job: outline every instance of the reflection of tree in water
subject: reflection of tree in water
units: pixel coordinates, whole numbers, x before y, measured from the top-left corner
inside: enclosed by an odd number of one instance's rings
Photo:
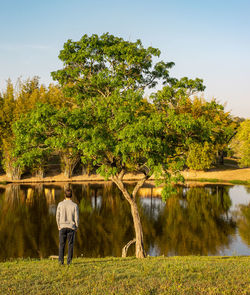
[[[202,255],[211,254],[216,254],[220,248],[227,247],[230,243],[230,237],[235,231],[235,224],[227,214],[231,205],[227,187],[214,186],[207,188],[179,188],[178,194],[167,200],[165,205],[160,198],[143,198],[137,202],[144,233],[145,249],[147,253],[153,249],[157,250],[155,254],[162,254],[169,255],[174,254],[183,255],[198,254]],[[56,225],[55,214],[57,204],[64,199],[62,188],[50,185],[30,186],[8,185],[5,190],[5,194],[0,192],[0,260],[12,257],[47,257],[58,252],[58,230]],[[75,250],[75,256],[83,255],[88,257],[109,256],[121,256],[122,247],[134,237],[134,228],[129,205],[124,199],[117,187],[110,183],[92,184],[72,184],[73,200],[79,204],[80,214],[80,227],[76,237]],[[241,206],[243,219],[239,219],[239,230],[244,239],[249,242],[249,228],[250,224],[249,211],[249,206]],[[129,250],[129,254],[134,255],[133,245]]]
[[[245,189],[248,194],[250,194],[250,186],[244,186]]]
[[[157,226],[157,221],[159,217],[162,210],[164,210],[165,206],[161,198],[157,198],[150,196],[152,197],[148,197],[142,198],[140,200],[140,204],[138,204],[138,208],[140,213],[142,224],[144,235],[144,240],[146,253],[150,253],[150,255],[154,254],[158,254],[151,250],[156,248],[155,247],[155,242],[158,234],[156,224]]]
[[[7,185],[1,205],[0,227],[1,237],[0,242],[1,254],[0,258],[2,259],[18,257],[45,257],[51,254],[51,249],[55,249],[57,252],[57,229],[55,225],[55,217],[49,213],[45,196],[43,193],[43,187],[39,186],[29,187],[11,184],[12,185]]]
[[[166,205],[155,225],[157,233],[156,243],[161,252],[167,255],[175,254],[180,255],[196,254],[205,255],[218,253],[219,249],[229,246],[230,242],[230,235],[235,232],[235,223],[227,215],[231,202],[227,188],[218,186],[214,188],[190,188],[187,190],[180,187],[178,195],[172,197],[167,200]]]
[[[247,205],[241,205],[240,204],[239,209],[237,212],[237,224],[240,236],[244,240],[247,245],[250,245],[250,203]]]
[[[28,186],[8,185],[0,201],[0,233],[1,231],[0,245],[1,249],[0,260],[12,257],[47,257],[58,252],[58,230],[56,224],[55,213],[56,207],[58,202],[64,199],[62,188],[57,189],[57,195],[51,186]],[[80,214],[80,227],[77,233],[75,248],[75,254],[94,257],[111,255],[120,256],[122,247],[134,235],[133,223],[128,204],[124,200],[120,192],[115,186],[110,184],[100,185],[75,185],[74,183],[73,188],[74,201],[79,204]]]
[[[122,247],[127,241],[133,237],[133,223],[130,212],[130,209],[126,201],[124,201],[119,190],[112,183],[108,183],[103,186],[94,184],[78,185],[73,185],[73,191],[79,202],[80,218],[80,224],[75,247],[75,252],[77,256],[83,255],[91,257],[106,256],[121,256]]]

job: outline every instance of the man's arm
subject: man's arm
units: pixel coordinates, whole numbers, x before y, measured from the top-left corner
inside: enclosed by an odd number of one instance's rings
[[[58,204],[56,214],[56,220],[58,228],[59,229],[60,229],[60,225],[59,227],[60,223],[60,204]]]
[[[75,213],[75,219],[76,229],[78,229],[79,225],[79,209],[77,205],[76,204]]]

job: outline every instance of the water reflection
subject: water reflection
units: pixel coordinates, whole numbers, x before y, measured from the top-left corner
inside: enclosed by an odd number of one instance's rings
[[[0,258],[1,260],[14,257],[46,257],[50,255],[52,251],[57,251],[57,231],[54,219],[55,219],[54,215],[49,214],[49,208],[50,202],[48,202],[42,186],[37,186],[32,188],[23,186],[15,185],[8,185],[4,193],[1,194],[1,198],[0,209],[1,213],[0,222]]]
[[[228,247],[231,241],[231,237],[235,232],[236,224],[227,213],[230,207],[231,203],[227,188],[221,187],[216,189],[210,188],[191,188],[187,191],[184,191],[180,188],[177,195],[167,200],[166,204],[155,224],[157,231],[155,238],[155,242],[160,252],[166,255],[184,255],[195,254],[204,255],[217,254],[222,247]]]
[[[238,210],[236,211],[236,215],[239,233],[246,245],[250,246],[250,201],[248,205],[240,205],[238,206]]]
[[[139,193],[138,205],[144,233],[145,251],[151,255],[188,255],[192,254],[205,255],[218,255],[226,249],[232,254],[231,247],[238,239],[248,250],[250,256],[250,194],[246,191],[244,199],[248,198],[248,204],[240,204],[240,197],[237,204],[232,213],[232,199],[229,194],[233,187],[215,185],[206,187],[178,188],[178,193],[163,203],[160,197],[160,188],[155,188],[148,183]],[[0,260],[18,257],[47,257],[58,253],[58,232],[55,219],[56,207],[59,201],[63,200],[63,187],[53,185],[19,186],[14,184],[0,187]],[[80,228],[78,232],[75,247],[75,255],[92,257],[115,256],[121,256],[121,248],[134,237],[133,223],[129,206],[115,186],[108,182],[103,184],[72,184],[74,199],[79,205],[80,213]],[[133,255],[135,249],[131,248],[129,254]]]

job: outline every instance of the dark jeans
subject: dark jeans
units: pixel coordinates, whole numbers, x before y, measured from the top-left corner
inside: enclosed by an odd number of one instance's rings
[[[64,251],[66,243],[67,238],[68,240],[68,251],[67,264],[70,264],[73,257],[73,248],[74,242],[75,232],[73,229],[67,228],[62,228],[59,232],[59,263],[63,264],[64,262]]]

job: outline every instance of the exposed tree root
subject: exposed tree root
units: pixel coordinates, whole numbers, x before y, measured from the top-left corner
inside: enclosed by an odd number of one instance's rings
[[[126,257],[127,255],[128,248],[131,247],[129,246],[136,242],[136,238],[134,238],[134,239],[130,241],[123,247],[122,252],[122,257]]]

